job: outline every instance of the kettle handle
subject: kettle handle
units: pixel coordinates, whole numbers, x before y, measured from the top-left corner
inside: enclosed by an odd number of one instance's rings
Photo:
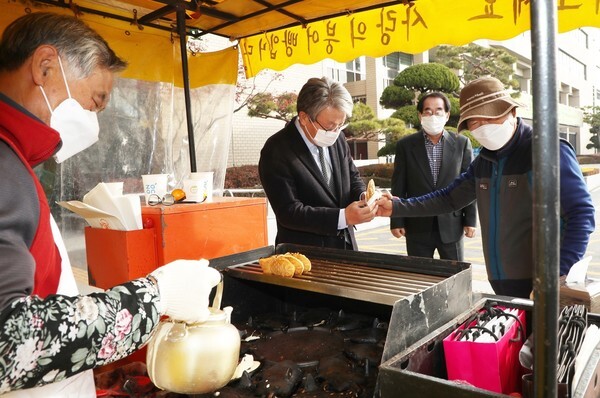
[[[223,292],[223,278],[221,274],[221,280],[216,286],[217,289],[213,300],[212,307],[214,309],[220,309],[221,305],[222,298]]]

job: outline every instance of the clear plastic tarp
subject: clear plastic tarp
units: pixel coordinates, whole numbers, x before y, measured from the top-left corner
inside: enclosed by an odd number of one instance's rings
[[[99,182],[124,182],[124,193],[139,193],[143,204],[141,174],[169,173],[169,190],[182,187],[183,181],[191,173],[188,136],[183,89],[166,83],[150,82],[128,79],[117,79],[107,109],[99,115],[100,131],[100,141],[81,153],[58,165],[51,159],[36,169],[46,187],[53,213],[60,227],[74,265],[84,260],[83,229],[86,224],[82,218],[54,203],[63,200],[79,200]],[[234,86],[226,84],[215,84],[191,90],[192,118],[193,122],[197,171],[214,171],[214,196],[222,196],[230,141]]]

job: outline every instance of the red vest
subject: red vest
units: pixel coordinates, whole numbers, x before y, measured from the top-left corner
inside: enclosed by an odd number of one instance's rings
[[[0,100],[0,139],[8,144],[19,157],[29,172],[36,187],[40,210],[37,230],[29,250],[35,261],[35,272],[33,288],[33,294],[43,298],[51,294],[56,294],[61,272],[61,257],[53,237],[50,221],[50,211],[44,191],[32,168],[52,156],[60,140],[59,134],[48,126]]]

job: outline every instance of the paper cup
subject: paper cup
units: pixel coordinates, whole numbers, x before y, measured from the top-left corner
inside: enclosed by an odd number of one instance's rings
[[[190,178],[185,180],[184,181],[184,190],[186,193],[186,200],[198,202],[211,202],[213,193],[213,172],[195,172],[190,174]]]
[[[162,199],[167,192],[168,174],[149,174],[147,175],[142,175],[144,193],[145,197],[146,203],[148,203],[148,199],[150,195],[155,194],[159,196]]]

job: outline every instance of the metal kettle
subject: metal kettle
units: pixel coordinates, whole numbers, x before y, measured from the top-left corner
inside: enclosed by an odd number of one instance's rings
[[[161,320],[148,344],[147,351],[147,370],[150,378],[155,385],[164,390],[184,394],[200,394],[212,392],[226,385],[231,379],[238,364],[240,352],[240,336],[238,331],[230,322],[232,307],[220,308],[223,289],[223,280],[218,285],[209,316],[206,322],[190,324],[169,319]]]

